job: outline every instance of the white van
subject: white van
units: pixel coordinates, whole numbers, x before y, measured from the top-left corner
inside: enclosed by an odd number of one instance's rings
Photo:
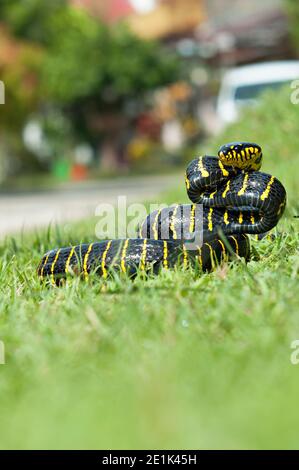
[[[287,83],[299,78],[299,61],[279,61],[275,62],[267,62],[244,66],[232,69],[224,74],[219,92],[217,106],[217,115],[222,127],[227,124],[236,121],[238,117],[240,108],[247,106],[254,105],[257,101],[260,94],[267,89],[275,89]]]

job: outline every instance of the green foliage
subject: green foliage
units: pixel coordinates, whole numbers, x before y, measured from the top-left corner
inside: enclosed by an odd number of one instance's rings
[[[82,10],[67,7],[63,14],[52,18],[50,27],[52,40],[47,50],[43,68],[42,81],[45,99],[64,111],[72,124],[77,139],[89,140],[97,149],[99,139],[110,138],[118,157],[122,145],[121,134],[132,116],[131,110],[133,109],[133,117],[146,107],[146,99],[147,93],[159,87],[176,80],[179,75],[178,60],[156,43],[139,39],[122,25],[112,28],[105,25],[94,19]]]
[[[98,65],[103,63],[107,50],[106,43],[107,28],[100,24],[82,11],[69,8],[61,15],[53,18],[51,22],[51,35],[52,39],[45,62],[43,80],[45,91],[49,96],[62,103],[69,103],[78,98],[82,98],[88,96],[96,89],[97,85],[102,86],[103,82],[102,76],[106,72]],[[97,47],[100,43],[101,47]]]
[[[178,64],[171,54],[167,54],[155,43],[138,39],[123,26],[119,25],[114,28],[109,28],[90,17],[83,11],[70,8],[65,10],[64,14],[54,17],[51,23],[51,34],[52,40],[45,63],[44,76],[44,84],[49,96],[61,103],[72,103],[77,100],[89,100],[93,102],[93,107],[100,107],[103,103],[107,106],[112,105],[117,106],[125,100],[129,98],[175,80],[178,75]]]
[[[49,25],[51,18],[62,13],[67,3],[66,0],[52,0],[48,1],[32,0],[1,0],[0,13],[1,20],[5,22],[9,26],[12,33],[19,38],[43,44],[47,44],[50,38],[50,30]]]
[[[0,70],[1,78],[5,85],[5,105],[1,111],[0,116],[1,149],[0,156],[0,168],[5,169],[3,173],[0,169],[0,181],[4,180],[8,174],[13,174],[13,169],[21,170],[25,167],[29,171],[37,166],[36,160],[24,147],[22,140],[22,131],[24,124],[33,111],[38,107],[40,101],[39,74],[41,67],[43,53],[41,49],[35,45],[27,43],[20,43],[11,38],[8,34],[0,30],[0,39],[3,50],[9,49],[9,55],[4,56],[4,60],[0,64]]]
[[[154,88],[158,86],[162,86],[176,80],[179,72],[178,63],[174,56],[169,51],[165,51],[157,43],[149,41],[144,41],[139,39],[127,30],[123,25],[111,31],[110,42],[108,52],[109,61],[107,63],[107,83],[115,82],[115,91],[119,96],[130,95],[135,95]]]

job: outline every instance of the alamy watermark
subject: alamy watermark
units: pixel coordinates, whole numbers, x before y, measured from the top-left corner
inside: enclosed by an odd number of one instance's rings
[[[290,356],[290,361],[292,365],[298,365],[299,363],[299,341],[298,339],[291,342],[293,343],[290,344],[290,348],[294,350],[293,351]]]
[[[150,205],[148,210],[146,206],[139,203],[127,204],[127,196],[118,196],[116,204],[102,203],[96,207],[95,214],[98,219],[95,229],[95,234],[98,239],[135,238],[146,238],[168,240],[174,239],[174,240],[187,242],[185,246],[187,250],[195,250],[202,246],[203,240],[203,208],[202,204],[188,204],[182,205],[174,204],[170,206],[163,203]]]
[[[5,363],[5,346],[4,342],[0,340],[0,365],[4,365]]]
[[[4,82],[0,81],[0,105],[3,104],[5,104],[5,87]]]
[[[290,100],[292,104],[297,105],[299,104],[299,79],[298,79],[291,82],[291,89],[295,90],[291,93],[290,97]]]

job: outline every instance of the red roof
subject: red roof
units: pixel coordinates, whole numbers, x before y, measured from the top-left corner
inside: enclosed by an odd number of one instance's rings
[[[110,0],[106,3],[108,3],[107,12],[107,19],[111,21],[115,21],[119,19],[132,13],[134,10],[130,3],[129,4],[129,0]]]
[[[98,15],[108,22],[114,22],[120,20],[120,19],[129,15],[134,12],[134,9],[128,0],[70,0],[74,5],[84,7],[90,12],[94,14]]]

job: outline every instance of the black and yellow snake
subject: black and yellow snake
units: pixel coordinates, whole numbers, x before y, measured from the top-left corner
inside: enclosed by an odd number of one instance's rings
[[[86,278],[91,272],[95,272],[106,278],[112,270],[134,275],[138,272],[159,271],[162,267],[167,269],[179,264],[185,267],[197,264],[204,270],[209,270],[222,261],[237,255],[246,259],[250,258],[250,244],[247,234],[262,234],[268,232],[277,224],[283,213],[286,205],[286,191],[282,184],[273,176],[259,171],[262,163],[262,148],[257,144],[245,142],[236,142],[223,145],[218,152],[218,157],[210,156],[201,156],[193,160],[187,167],[185,179],[188,196],[193,204],[176,205],[158,210],[150,214],[141,225],[138,235],[133,239],[122,239],[108,240],[51,250],[43,256],[38,268],[38,274],[41,279],[48,278],[55,284],[70,273],[82,274]],[[202,243],[194,246],[194,238],[201,229]]]

